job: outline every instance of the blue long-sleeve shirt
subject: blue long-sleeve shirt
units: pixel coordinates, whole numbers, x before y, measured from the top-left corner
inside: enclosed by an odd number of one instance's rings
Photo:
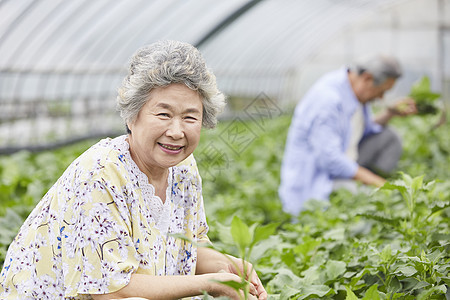
[[[310,199],[327,200],[332,190],[333,179],[340,178],[352,178],[356,173],[358,166],[356,162],[348,158],[345,153],[349,144],[351,132],[351,118],[360,104],[351,87],[346,67],[342,69],[326,74],[315,83],[296,107],[289,130],[281,170],[281,184],[279,188],[279,194],[285,211],[297,216],[301,210],[305,201]],[[370,107],[364,104],[363,109],[365,127],[364,135],[380,131],[382,126],[372,121]]]

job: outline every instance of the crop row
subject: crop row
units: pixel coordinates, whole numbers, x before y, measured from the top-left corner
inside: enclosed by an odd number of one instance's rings
[[[246,121],[239,118],[221,123],[216,129],[203,131],[200,145],[195,154],[203,180],[203,193],[210,229],[210,237],[216,246],[226,252],[246,257],[255,265],[272,299],[441,299],[450,298],[450,227],[450,140],[448,123],[433,129],[434,116],[412,117],[394,124],[404,140],[404,153],[399,166],[402,173],[392,174],[388,184],[378,190],[361,189],[361,193],[355,194],[342,190],[333,193],[329,202],[310,201],[307,209],[295,219],[282,212],[277,193],[280,167],[290,115],[283,115],[278,117]],[[7,247],[32,208],[73,159],[90,146],[94,141],[85,142],[53,151],[36,154],[22,152],[0,158],[0,267],[3,263]],[[255,228],[270,228],[270,234],[251,246],[245,242],[253,240]],[[236,241],[233,237],[232,222],[239,225],[243,239]]]

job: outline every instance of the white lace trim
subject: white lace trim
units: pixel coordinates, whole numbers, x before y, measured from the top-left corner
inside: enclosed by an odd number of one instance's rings
[[[169,168],[168,181],[168,185],[166,191],[166,199],[164,204],[159,196],[155,195],[155,187],[150,183],[146,174],[142,172],[132,158],[129,149],[129,143],[126,141],[127,135],[123,135],[114,139],[118,142],[113,146],[120,150],[125,156],[125,157],[130,163],[131,168],[130,172],[135,175],[137,179],[142,192],[143,199],[150,205],[149,209],[152,213],[153,220],[157,229],[161,232],[166,233],[168,232],[171,218],[171,194],[173,179],[173,167]]]

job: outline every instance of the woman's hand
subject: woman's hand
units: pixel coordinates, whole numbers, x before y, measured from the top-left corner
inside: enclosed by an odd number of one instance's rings
[[[249,293],[256,299],[266,300],[268,296],[266,291],[263,286],[252,265],[249,263],[235,257],[229,255],[225,255],[213,249],[206,247],[199,247],[197,255],[198,259],[197,264],[196,274],[214,275],[215,274],[232,274],[238,278],[237,282],[241,282],[240,275],[246,273],[245,277],[250,283]]]
[[[212,273],[199,276],[206,276],[210,282],[210,286],[207,290],[208,294],[215,297],[224,296],[231,298],[229,299],[238,300],[244,298],[244,291],[240,290],[238,291],[231,287],[225,284],[220,282],[234,281],[240,283],[242,278],[237,275],[223,271],[218,273]],[[258,299],[256,295],[257,293],[256,289],[251,283],[249,289],[249,299]]]
[[[245,278],[250,282],[250,294],[253,295],[259,299],[266,300],[268,295],[251,263],[244,261],[241,259],[231,256],[227,256],[231,261],[227,266],[227,268],[223,271],[230,273],[238,275],[244,274],[246,272]]]

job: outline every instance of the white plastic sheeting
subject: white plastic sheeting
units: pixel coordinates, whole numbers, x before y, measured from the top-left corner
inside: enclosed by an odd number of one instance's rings
[[[405,75],[392,94],[405,92],[413,80],[424,74],[431,76],[434,87],[448,94],[450,71],[450,0],[226,0],[220,1],[198,0],[95,0],[2,0],[0,4],[0,145],[34,145],[92,134],[99,135],[122,129],[122,124],[114,110],[116,90],[126,72],[126,65],[131,54],[140,46],[161,39],[174,39],[186,41],[199,46],[209,65],[217,75],[219,85],[224,92],[232,96],[251,98],[263,93],[282,107],[296,102],[315,79],[325,72],[346,63],[367,52],[387,52],[398,56],[404,66]]]

